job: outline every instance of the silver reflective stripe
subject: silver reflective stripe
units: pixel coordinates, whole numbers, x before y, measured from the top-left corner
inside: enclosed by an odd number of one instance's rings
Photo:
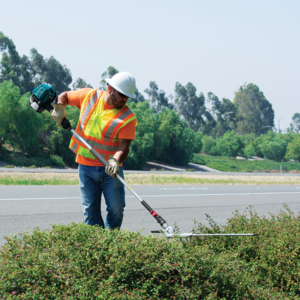
[[[110,146],[101,144],[94,141],[88,140],[90,139],[85,139],[88,144],[92,147],[99,150],[110,151],[118,151],[119,147],[120,146]]]
[[[75,152],[75,150],[78,146],[76,142],[75,142],[71,150],[74,152]]]
[[[130,109],[127,110],[127,111],[122,114],[119,118],[114,120],[110,125],[108,129],[105,134],[105,141],[110,141],[110,138],[113,132],[119,123],[127,117],[132,113]]]
[[[87,143],[88,144],[92,147],[99,150],[108,151],[117,151],[119,150],[119,146],[115,146],[103,145],[94,141],[87,139],[82,137]],[[71,150],[75,152],[76,147],[77,149],[77,144],[75,141],[75,143]],[[75,139],[74,135],[73,138]],[[105,157],[105,154],[104,155]]]
[[[97,89],[97,91],[91,98],[84,111],[82,115],[81,122],[79,123],[84,124],[85,121],[90,111],[96,102],[100,94],[100,93]]]

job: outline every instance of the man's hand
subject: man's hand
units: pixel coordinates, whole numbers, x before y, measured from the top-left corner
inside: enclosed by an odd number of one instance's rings
[[[62,127],[62,122],[64,118],[67,118],[65,110],[63,105],[61,104],[53,104],[51,105],[55,108],[54,109],[52,112],[52,117],[57,123],[59,127]]]
[[[112,158],[108,159],[109,166],[105,167],[105,171],[106,173],[114,178],[116,178],[116,174],[119,174],[120,169],[119,168],[119,163],[116,158]]]

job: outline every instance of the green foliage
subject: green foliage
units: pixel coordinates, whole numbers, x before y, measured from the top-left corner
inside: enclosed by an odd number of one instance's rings
[[[205,98],[202,92],[198,97],[196,94],[196,87],[190,82],[185,85],[187,86],[182,86],[178,81],[175,86],[175,104],[178,111],[188,124],[190,128],[191,128],[195,131],[199,131],[205,125],[205,121],[204,117],[208,118],[209,113],[207,111],[205,105]]]
[[[208,214],[209,227],[195,221],[194,233],[259,233],[257,237],[202,237],[185,240],[176,239],[168,240],[164,237],[143,235],[126,231],[108,230],[82,224],[55,225],[51,231],[41,231],[37,228],[30,234],[24,234],[7,238],[7,243],[1,248],[0,267],[0,287],[1,295],[4,299],[15,296],[21,299],[37,299],[45,296],[49,299],[174,299],[299,299],[298,264],[300,257],[300,224],[297,216],[287,209],[277,216],[273,215],[259,217],[251,208],[243,214],[237,213],[223,226],[218,226]]]
[[[137,104],[133,103],[129,104],[131,109],[137,118],[138,122],[138,126],[136,127],[135,140],[132,141],[129,154],[125,162],[123,163],[124,169],[131,170],[142,170],[144,166],[149,159],[154,146],[155,121],[152,110],[149,108],[149,104],[146,102],[142,102]]]
[[[157,83],[155,81],[151,81],[149,84],[149,88],[145,89],[144,91],[150,98],[150,103],[151,107],[155,113],[159,112],[161,111],[163,107],[173,109],[173,105],[170,103],[169,102],[169,98],[166,96],[164,91],[163,90],[159,90]]]
[[[65,166],[65,164],[63,160],[60,156],[55,155],[51,155],[50,157],[50,161],[52,165],[64,168]]]
[[[70,90],[69,86],[72,82],[72,78],[70,70],[64,65],[61,65],[52,55],[49,59],[44,59],[42,55],[38,53],[38,52],[34,47],[31,51],[31,62],[33,73],[35,76],[34,82],[34,86],[37,86],[41,84],[46,83],[53,87],[56,92],[61,93]]]
[[[244,149],[244,156],[247,158],[253,158],[251,157],[255,156],[256,152],[255,154],[255,149],[253,145],[254,144],[248,144]]]
[[[194,155],[191,161],[193,163],[200,164],[204,164],[209,167],[220,171],[229,172],[247,172],[247,170],[253,170],[256,172],[264,172],[267,170],[276,170],[278,173],[281,164],[283,171],[300,170],[300,163],[282,162],[277,162],[270,160],[264,159],[266,160],[256,160],[252,161],[245,159],[237,159],[232,157],[218,156],[214,156],[194,154]]]
[[[5,81],[7,82],[0,83],[0,121],[1,119],[0,126],[0,152],[4,143],[8,140],[11,133],[18,118],[18,114],[20,109],[18,104],[20,99],[20,89],[11,82]]]
[[[284,140],[279,138],[275,138],[274,140],[268,141],[263,142],[259,147],[261,151],[265,158],[272,160],[279,161],[277,162],[282,161],[285,155],[287,146],[287,142]]]
[[[204,135],[200,132],[196,132],[194,138],[194,147],[193,152],[195,153],[199,153],[201,150],[203,146],[202,140],[203,136]]]
[[[229,100],[230,99],[223,98],[221,102],[218,98],[218,97],[211,92],[209,92],[207,101],[212,105],[212,109],[211,110],[213,113],[216,119],[216,123],[215,127],[211,130],[211,134],[216,138],[217,138],[223,135],[226,131],[233,130],[236,128],[237,120],[237,109],[236,105]]]
[[[141,170],[148,160],[155,160],[178,165],[186,166],[190,160],[194,151],[200,148],[201,144],[201,133],[196,134],[192,129],[186,127],[186,122],[180,119],[179,115],[174,110],[168,110],[164,108],[161,112],[154,114],[152,110],[147,102],[142,102],[137,104],[131,102],[130,107],[138,120],[138,125],[136,128],[135,140],[131,143],[130,152],[128,157],[124,164],[125,169]]]
[[[300,113],[295,113],[292,118],[293,124],[293,130],[295,130],[298,134],[300,130]]]
[[[38,167],[42,167],[46,166],[50,164],[50,159],[42,157],[28,157],[20,155],[20,153],[15,152],[11,152],[13,153],[2,155],[1,154],[0,159],[12,165],[19,167],[27,167],[32,165],[36,165]]]
[[[214,140],[212,136],[205,136],[207,135],[203,136],[202,141],[202,152],[206,154],[210,154],[211,153],[211,149],[216,145],[216,141]]]
[[[11,81],[20,88],[22,94],[28,92],[32,92],[33,88],[43,83],[46,83],[50,85],[59,93],[70,89],[69,86],[72,81],[71,71],[65,66],[61,65],[53,56],[46,60],[36,49],[31,49],[31,54],[29,59],[27,56],[20,57],[13,42],[0,31],[0,51],[3,52],[0,67],[0,82],[7,81]]]
[[[237,132],[240,134],[254,133],[258,135],[263,134],[270,130],[274,127],[274,111],[271,104],[265,97],[262,91],[260,91],[258,86],[251,83],[246,86],[241,86],[239,90],[235,94],[234,103],[237,107],[237,119],[238,117]]]
[[[227,131],[222,137],[218,139],[216,145],[210,151],[216,155],[223,156],[236,157],[240,151],[244,146],[244,145],[241,139],[237,134],[235,131]]]
[[[85,88],[94,88],[89,84],[85,81],[85,80],[81,78],[77,78],[73,84],[73,86],[72,84],[73,90]]]
[[[22,152],[28,153],[29,157],[37,157],[40,153],[40,149],[38,139],[38,134],[43,122],[41,115],[37,114],[28,104],[29,102],[30,94],[26,92],[20,99],[18,105],[19,112],[18,117],[14,124],[14,127],[10,134],[9,143]]]
[[[300,160],[300,135],[297,135],[294,140],[287,145],[287,151],[285,157],[287,159],[292,159],[299,162]]]
[[[164,143],[164,148],[162,152],[155,159],[168,163],[176,165],[186,166],[190,160],[193,155],[194,148],[194,144],[195,132],[190,128],[188,128],[186,122],[181,120],[179,114],[172,110],[163,109],[157,116],[159,126],[157,130],[156,135],[160,135],[160,137],[163,137]]]

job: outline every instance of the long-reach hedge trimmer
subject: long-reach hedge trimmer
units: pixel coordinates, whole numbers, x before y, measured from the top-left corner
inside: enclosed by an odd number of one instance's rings
[[[172,238],[176,236],[186,238],[194,236],[253,236],[258,234],[248,233],[224,234],[201,234],[185,233],[179,234],[175,233],[174,227],[169,225],[164,219],[143,200],[139,196],[125,181],[122,177],[117,174],[117,179],[122,182],[127,189],[133,194],[158,222],[162,228],[162,231],[151,231],[154,233],[164,233],[167,238]],[[51,114],[53,109],[52,105],[56,100],[58,96],[55,90],[48,85],[44,84],[34,89],[32,94],[30,98],[30,102],[29,104],[36,112],[40,113],[47,109]],[[62,123],[63,128],[71,131],[74,136],[87,147],[92,154],[105,166],[109,165],[107,161],[79,135],[76,132],[71,126],[70,122],[65,118]]]

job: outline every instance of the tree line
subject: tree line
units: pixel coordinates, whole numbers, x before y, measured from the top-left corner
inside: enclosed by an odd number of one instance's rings
[[[155,81],[151,81],[148,88],[144,89],[147,99],[136,89],[136,99],[130,99],[128,104],[136,115],[139,123],[136,132],[136,138],[131,147],[131,151],[124,168],[131,169],[141,169],[148,160],[156,160],[179,165],[186,165],[194,153],[202,152],[214,155],[225,155],[229,156],[240,155],[247,157],[254,155],[272,157],[266,149],[277,147],[257,146],[258,141],[279,145],[284,149],[277,158],[288,159],[288,145],[296,139],[294,133],[300,130],[300,114],[295,114],[289,130],[294,139],[283,142],[283,136],[274,134],[274,111],[271,105],[257,85],[251,83],[240,87],[235,93],[233,101],[225,98],[221,100],[211,92],[206,96],[202,93],[197,94],[197,88],[190,82],[184,85],[176,81],[174,95],[167,96],[165,92],[159,88]],[[33,89],[43,83],[49,84],[59,93],[65,91],[88,87],[93,88],[84,79],[78,78],[73,82],[71,71],[53,57],[45,58],[35,49],[31,49],[29,57],[19,55],[13,42],[0,31],[0,49],[2,56],[0,67],[0,118],[5,121],[0,124],[0,151],[4,151],[3,144],[9,144],[30,157],[53,155],[61,157],[66,163],[71,164],[74,160],[74,154],[67,148],[72,134],[56,126],[49,113],[36,114],[28,105],[28,100]],[[110,78],[119,71],[111,65],[101,76],[98,89],[105,90],[106,86],[105,78]],[[79,116],[79,109],[72,107],[67,107],[67,114],[74,128]]]

